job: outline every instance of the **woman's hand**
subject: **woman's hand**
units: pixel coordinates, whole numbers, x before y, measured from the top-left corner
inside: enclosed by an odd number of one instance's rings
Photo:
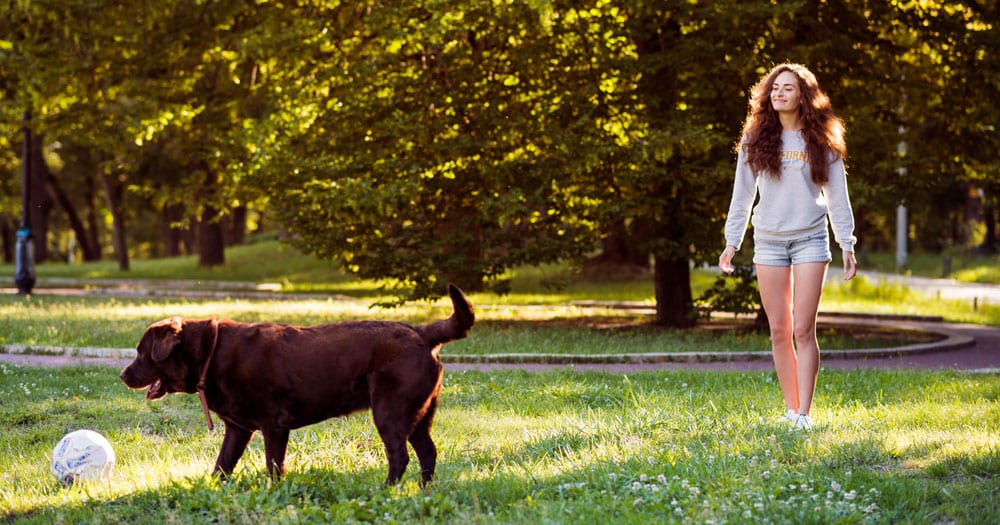
[[[734,246],[727,246],[720,256],[719,259],[719,266],[722,271],[727,274],[731,273],[735,270],[732,265],[732,259],[735,255],[736,249]]]
[[[843,251],[842,255],[844,266],[843,277],[844,281],[852,279],[856,275],[857,265],[854,252]]]

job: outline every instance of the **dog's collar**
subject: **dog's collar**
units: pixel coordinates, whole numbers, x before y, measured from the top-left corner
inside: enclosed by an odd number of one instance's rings
[[[213,318],[210,323],[213,330],[213,337],[209,352],[203,367],[199,381],[197,385],[197,390],[209,431],[214,431],[214,425],[211,419],[205,392],[206,386],[206,376],[217,346],[219,329],[219,321]]]

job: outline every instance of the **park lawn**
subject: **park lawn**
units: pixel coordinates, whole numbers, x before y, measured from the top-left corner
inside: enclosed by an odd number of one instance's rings
[[[357,317],[385,316],[413,317],[404,310],[398,314],[388,311],[370,310],[369,306],[393,301],[394,297],[388,288],[393,283],[359,279],[336,268],[332,263],[305,255],[288,245],[271,239],[226,249],[227,263],[221,267],[209,269],[198,268],[195,256],[133,261],[129,272],[119,271],[113,261],[76,264],[48,263],[38,266],[37,273],[40,284],[55,278],[71,278],[95,288],[110,279],[147,280],[146,286],[156,289],[158,283],[169,281],[193,289],[208,287],[212,290],[227,291],[227,282],[250,283],[285,294],[313,294],[320,305],[326,300],[357,300]],[[490,305],[507,309],[507,317],[534,315],[526,311],[531,307],[567,307],[582,302],[621,302],[655,307],[653,277],[648,274],[596,278],[585,275],[564,264],[514,268],[502,278],[509,280],[509,292],[501,296],[491,292],[469,293],[472,302],[481,307]],[[949,321],[1000,326],[1000,305],[941,299],[895,284],[859,277],[845,283],[834,279],[824,288],[821,311],[936,316]],[[992,282],[990,275],[999,279],[997,257],[955,258],[956,276],[963,275],[980,282]],[[199,300],[193,310],[245,320],[251,320],[266,308],[254,306],[252,301],[239,301],[252,306],[222,307],[215,311],[197,306],[214,304]],[[692,295],[697,298],[713,285],[718,273],[696,267],[691,278]],[[914,275],[939,276],[934,266],[940,264],[940,256],[913,255]],[[883,254],[870,254],[865,257],[875,269],[884,270],[889,258]],[[589,308],[586,312],[561,310],[559,314],[567,318],[601,314]],[[286,308],[292,312],[316,306],[298,306],[286,300],[277,308],[276,317]],[[332,310],[311,318],[328,319],[339,314]],[[14,267],[0,264],[0,272],[13,276]],[[409,309],[427,306],[427,302],[408,303]],[[235,298],[245,289],[232,290]],[[246,313],[248,318],[236,317]],[[2,304],[15,300],[8,298]]]
[[[433,434],[440,450],[436,483],[419,490],[415,457],[399,487],[383,487],[386,465],[381,444],[365,412],[293,431],[285,480],[270,482],[263,471],[262,442],[256,438],[232,480],[223,484],[208,475],[221,441],[221,432],[208,433],[195,396],[173,395],[152,404],[120,383],[115,369],[99,367],[38,368],[0,364],[0,516],[7,523],[610,523],[998,523],[1000,517],[1000,375],[939,371],[822,371],[813,414],[818,427],[807,433],[795,433],[775,421],[782,404],[773,372],[648,371],[628,375],[563,371],[447,372]],[[64,433],[87,427],[103,433],[117,450],[117,467],[111,480],[63,488],[47,470],[52,448]]]
[[[280,300],[119,299],[100,296],[70,296],[39,294],[27,297],[0,294],[0,316],[6,320],[0,327],[0,345],[47,347],[133,349],[148,324],[170,316],[230,318],[247,322],[269,321],[308,325],[347,320],[376,319],[421,324],[448,317],[453,310],[449,302],[417,303],[393,309],[371,309],[367,303],[357,300],[308,299]],[[624,311],[612,308],[565,305],[485,305],[477,308],[477,322],[469,338],[449,344],[442,353],[445,359],[498,354],[593,355],[699,352],[767,352],[770,348],[767,332],[752,329],[751,319],[736,320],[725,316],[703,322],[692,330],[671,330],[654,327],[652,313]],[[866,326],[822,323],[817,331],[822,349],[833,350],[894,347],[932,341],[937,335],[923,332]]]

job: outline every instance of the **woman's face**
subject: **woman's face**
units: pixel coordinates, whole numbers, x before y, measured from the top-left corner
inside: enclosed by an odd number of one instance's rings
[[[778,112],[798,112],[801,106],[801,91],[798,77],[790,71],[782,71],[775,79],[772,85],[770,97],[773,109]]]

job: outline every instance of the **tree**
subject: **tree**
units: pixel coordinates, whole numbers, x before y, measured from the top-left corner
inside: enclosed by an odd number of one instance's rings
[[[872,1],[753,3],[626,0],[477,2],[436,0],[419,4],[378,1],[269,2],[170,0],[125,3],[102,0],[14,2],[0,16],[0,147],[17,135],[21,110],[34,108],[36,129],[65,164],[48,179],[83,247],[97,244],[95,195],[102,195],[114,226],[119,265],[127,268],[129,253],[163,236],[163,253],[179,253],[180,232],[196,232],[201,265],[222,264],[225,229],[236,223],[233,239],[240,236],[243,211],[259,202],[304,250],[336,261],[360,276],[394,281],[401,299],[434,296],[451,279],[468,288],[505,289],[504,273],[514,266],[591,257],[603,239],[634,261],[654,260],[658,323],[680,327],[692,323],[690,266],[716,262],[734,167],[733,147],[746,112],[747,89],[771,64],[800,61],[815,71],[848,125],[850,188],[864,248],[882,249],[892,244],[892,223],[885,218],[901,202],[925,211],[912,221],[922,245],[938,249],[955,240],[947,221],[970,183],[983,190],[988,209],[995,209],[998,192],[996,150],[997,91],[997,6],[978,0],[889,3]],[[0,181],[0,224],[9,238],[17,186]],[[10,152],[0,154],[0,172],[13,174],[18,164]],[[904,156],[896,152],[900,141],[910,146]]]
[[[128,203],[131,188],[155,188],[165,206],[186,199],[195,218],[207,220],[202,241],[213,258],[201,260],[203,265],[220,264],[221,242],[220,215],[239,194],[239,189],[218,175],[242,162],[243,143],[232,144],[230,134],[241,130],[245,117],[239,113],[249,92],[238,69],[243,65],[239,48],[242,36],[261,21],[258,6],[240,1],[206,3],[186,0],[163,0],[145,3],[40,0],[36,2],[14,4],[0,16],[0,27],[8,28],[9,39],[0,41],[0,81],[5,97],[16,106],[36,108],[37,131],[52,141],[90,150],[101,165],[95,166],[112,216],[116,251],[121,269],[128,269],[127,220],[141,207]],[[174,147],[160,150],[205,167],[168,182],[149,172],[139,173],[153,144],[171,142]],[[193,195],[206,200],[190,202]]]
[[[264,186],[278,215],[304,250],[337,260],[362,277],[389,278],[409,288],[409,298],[440,294],[442,280],[452,280],[469,289],[478,289],[486,279],[499,279],[510,267],[580,256],[593,250],[597,216],[593,205],[614,190],[599,185],[614,156],[624,154],[624,147],[610,138],[628,123],[616,121],[614,100],[624,82],[608,64],[628,49],[623,39],[606,39],[585,11],[568,11],[560,17],[520,2],[496,5],[441,1],[419,6],[389,8],[373,3],[353,8],[343,7],[311,16],[320,26],[298,31],[327,35],[302,49],[282,54],[307,57],[308,71],[273,71],[270,76],[279,107],[266,124],[287,138],[255,181]],[[309,78],[290,94],[287,79],[293,76]],[[310,40],[302,33],[291,45]]]

